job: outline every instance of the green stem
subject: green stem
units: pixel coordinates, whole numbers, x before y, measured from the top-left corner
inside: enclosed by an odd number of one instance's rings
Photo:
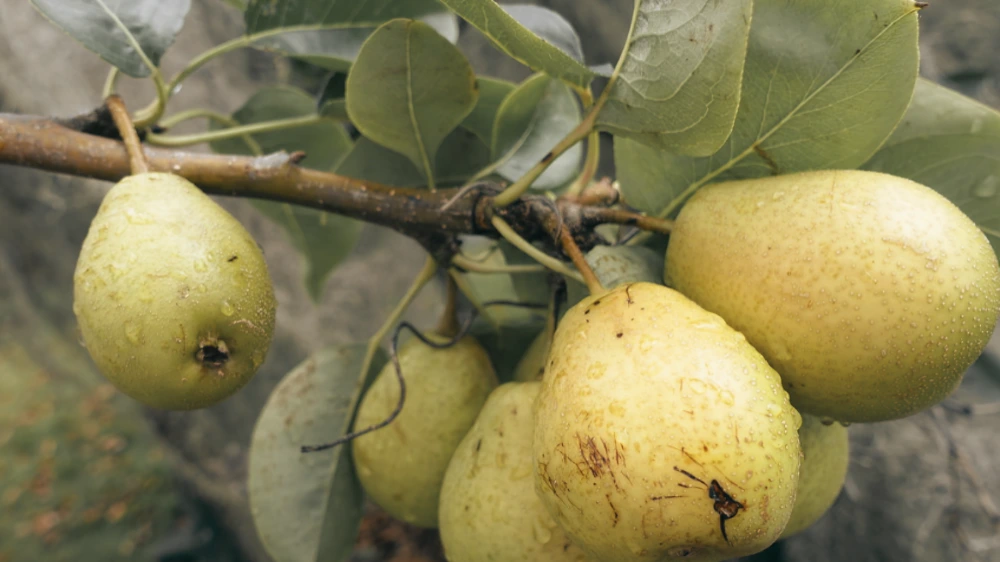
[[[529,189],[531,185],[549,166],[556,159],[573,146],[588,136],[593,129],[596,113],[590,113],[540,161],[530,170],[496,197],[494,203],[494,208],[502,208],[516,201]]]
[[[494,274],[522,274],[541,273],[547,270],[541,264],[535,265],[526,264],[524,265],[492,265],[479,262],[469,258],[460,254],[456,254],[452,259],[452,265],[473,273]]]
[[[598,130],[592,130],[587,139],[587,151],[583,169],[574,182],[567,190],[566,195],[573,196],[578,196],[590,183],[596,173],[599,162],[600,154],[600,139]]]
[[[433,258],[428,256],[422,269],[397,305],[374,335],[369,339],[361,369],[360,390],[368,386],[368,372],[375,355],[383,340],[398,322],[409,306],[421,290],[434,276],[437,270],[437,265]]]
[[[505,239],[520,250],[531,257],[544,266],[555,272],[571,278],[586,285],[587,284],[582,275],[578,272],[570,268],[562,262],[546,254],[534,246],[522,237],[499,216],[494,215],[491,219],[492,224],[499,234]]]
[[[152,145],[172,147],[177,147],[229,139],[242,136],[284,130],[311,125],[321,122],[326,119],[315,114],[307,116],[275,120],[238,126],[219,130],[187,135],[160,135],[151,133],[147,135],[147,142]]]
[[[162,114],[165,108],[168,96],[166,86],[159,68],[148,57],[137,40],[128,28],[106,4],[103,0],[96,0],[106,14],[124,34],[129,44],[140,58],[143,63],[150,71],[157,95],[157,99],[152,106],[138,112],[133,120],[135,128],[143,128],[155,122]]]
[[[196,119],[203,118],[211,120],[228,127],[234,127],[242,125],[230,116],[214,111],[202,108],[196,108],[179,112],[163,118],[159,124],[163,128],[168,129],[173,128],[183,122]]]
[[[118,79],[120,76],[120,70],[116,67],[112,66],[109,72],[102,90],[102,99],[106,99],[115,93]]]

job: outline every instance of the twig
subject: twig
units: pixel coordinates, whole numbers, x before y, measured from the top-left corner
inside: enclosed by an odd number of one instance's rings
[[[129,167],[132,174],[141,174],[149,172],[149,165],[143,150],[142,145],[127,109],[121,97],[117,95],[111,95],[106,100],[107,107],[123,141],[129,158]]]
[[[546,254],[533,246],[526,240],[522,237],[499,216],[494,215],[492,219],[492,223],[497,232],[505,239],[520,250],[530,256],[543,265],[556,272],[586,284],[586,282],[580,273],[569,268],[562,262]]]
[[[602,223],[631,223],[663,232],[667,224],[627,211],[591,206],[570,200],[554,203],[543,195],[527,195],[502,209],[493,208],[493,195],[499,192],[499,184],[485,182],[482,186],[454,199],[457,189],[440,189],[432,194],[428,189],[393,187],[297,166],[287,153],[257,157],[195,153],[151,147],[144,150],[151,171],[169,172],[184,177],[209,194],[258,198],[314,208],[392,228],[413,237],[430,233],[450,235],[473,234],[499,238],[501,234],[494,225],[494,217],[500,217],[520,239],[552,245],[552,231],[543,226],[561,220],[584,252],[602,240],[594,234],[593,227]],[[0,113],[0,164],[10,164],[114,182],[132,174],[128,152],[120,141],[75,131],[50,119]],[[551,259],[547,263],[559,269],[561,262]],[[443,204],[454,198],[446,211]],[[563,266],[560,272],[573,270]]]
[[[674,225],[673,220],[650,216],[621,209],[594,207],[581,207],[581,222],[588,225],[607,224],[618,224],[636,227],[645,231],[663,234],[670,234]]]
[[[605,289],[591,267],[570,233],[565,229],[561,229],[559,236],[563,252],[569,256],[574,265],[580,273],[590,293],[594,295],[604,292]]]

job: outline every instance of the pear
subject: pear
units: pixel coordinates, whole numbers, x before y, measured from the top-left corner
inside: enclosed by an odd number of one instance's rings
[[[837,423],[823,423],[820,418],[804,414],[799,432],[800,444],[803,454],[796,499],[790,520],[781,537],[786,538],[798,533],[813,525],[835,502],[845,481],[849,462],[849,445],[847,428]]]
[[[536,337],[529,346],[515,368],[513,380],[517,382],[522,382],[541,381],[544,374],[545,364],[547,359],[553,333],[552,329],[547,325]]]
[[[772,545],[786,526],[794,504],[801,454],[797,432],[801,421],[782,387],[778,375],[742,335],[674,290],[642,281],[588,297],[569,310],[556,330],[538,402],[534,445],[536,490],[541,500],[572,541],[590,555],[605,562],[661,561],[674,560],[713,562],[751,554]]]
[[[880,173],[853,170],[811,172],[704,186],[682,209],[670,237],[665,268],[667,283],[739,329],[781,375],[794,405],[802,412],[846,422],[872,422],[906,417],[938,402],[955,389],[965,371],[985,347],[1000,313],[1000,268],[987,238],[965,214],[940,194],[913,181]]]
[[[440,498],[440,533],[446,557],[450,562],[582,562],[589,559],[571,543],[544,507],[535,492],[532,476],[533,467],[532,444],[534,425],[534,404],[540,390],[541,382],[514,382],[501,385],[492,392],[474,424],[455,452],[446,472]]]
[[[185,411],[209,406],[229,396],[249,382],[266,357],[275,324],[276,301],[267,267],[258,245],[239,222],[186,179],[166,173],[142,173],[125,178],[108,192],[85,237],[74,275],[74,310],[86,349],[106,378],[121,391],[150,407]]]
[[[485,349],[472,336],[465,336],[453,345],[443,349],[435,349],[414,338],[399,348],[398,358],[406,386],[404,406],[396,419],[388,426],[355,439],[352,443],[355,465],[363,488],[373,500],[394,517],[421,527],[437,527],[440,489],[449,462],[456,448],[474,422],[491,391],[498,386],[498,380]],[[386,420],[397,406],[400,388],[391,361],[378,375],[360,404],[354,428],[360,430]],[[431,336],[432,340],[442,342],[450,339],[438,334]]]

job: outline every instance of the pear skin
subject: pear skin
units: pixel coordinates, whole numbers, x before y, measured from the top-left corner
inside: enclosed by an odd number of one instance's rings
[[[552,337],[552,332],[547,326],[536,337],[532,342],[516,366],[514,373],[513,380],[517,382],[523,382],[540,381],[544,377],[545,365],[547,359]]]
[[[440,491],[446,469],[456,448],[475,421],[490,392],[498,385],[497,377],[485,349],[473,338],[467,335],[450,347],[436,350],[414,337],[399,349],[398,358],[406,386],[405,402],[400,414],[390,425],[352,440],[353,457],[359,478],[366,492],[373,500],[394,517],[418,526],[430,528],[438,526],[438,508]],[[391,361],[379,374],[363,398],[354,425],[355,431],[374,425],[386,419],[397,406],[400,388]],[[437,341],[449,340],[440,335],[432,337]]]
[[[847,428],[838,423],[823,423],[819,418],[806,414],[802,416],[803,423],[799,431],[800,443],[803,453],[796,502],[789,522],[782,534],[782,538],[787,538],[804,530],[816,523],[829,509],[837,498],[844,484],[849,464],[849,444]]]
[[[268,270],[259,246],[236,219],[183,177],[161,173],[147,173],[127,177],[108,191],[83,243],[74,276],[74,311],[85,346],[102,373],[122,392],[153,408],[187,410],[209,406],[231,395],[249,382],[265,359],[275,326],[276,302]]]
[[[788,522],[794,504],[801,454],[797,430],[802,422],[780,384],[779,376],[738,332],[673,289],[649,283],[633,283],[584,299],[566,313],[555,334],[538,404],[534,442],[536,490],[543,503],[573,542],[594,558],[606,562],[646,562],[674,560],[716,562],[758,552],[775,542]]]
[[[541,382],[512,382],[500,386],[492,392],[475,423],[456,450],[445,476],[440,499],[440,531],[446,557],[451,562],[585,562],[589,560],[563,533],[536,495],[532,475],[533,467],[532,446],[535,402],[541,387]]]
[[[995,254],[984,234],[960,209],[932,189],[906,179],[875,172],[852,170],[811,172],[706,185],[685,204],[674,225],[666,255],[666,283],[724,319],[749,340],[781,375],[794,405],[802,412],[846,422],[874,422],[905,417],[931,406],[951,393],[989,340],[1000,314],[1000,271]]]

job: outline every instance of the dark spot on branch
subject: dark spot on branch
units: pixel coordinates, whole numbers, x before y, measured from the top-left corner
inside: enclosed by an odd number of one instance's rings
[[[553,158],[554,154],[550,151],[541,159],[541,163],[544,164],[548,164]]]
[[[227,262],[231,262],[230,263],[235,261],[239,258],[238,257],[237,255],[234,255],[227,259]]]
[[[623,332],[618,332],[616,335],[617,338],[622,338],[623,336]]]

